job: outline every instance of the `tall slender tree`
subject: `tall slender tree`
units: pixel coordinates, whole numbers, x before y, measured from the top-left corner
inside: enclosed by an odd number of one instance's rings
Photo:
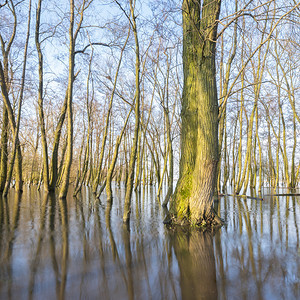
[[[125,205],[124,203],[123,223],[128,223],[130,218],[131,206],[131,199],[133,187],[135,166],[137,150],[138,142],[138,137],[140,122],[140,57],[138,35],[136,22],[135,5],[135,1],[129,0],[130,7],[131,21],[131,25],[135,40],[135,83],[136,87],[135,94],[135,123],[133,145],[132,143],[129,165],[128,178],[126,184]]]
[[[45,120],[44,116],[43,101],[43,56],[41,48],[40,35],[40,26],[41,12],[42,0],[39,0],[37,9],[36,14],[35,42],[38,54],[39,68],[38,66],[39,74],[38,99],[38,103],[39,121],[41,133],[41,139],[43,158],[43,177],[44,189],[47,193],[49,190],[49,173],[48,152],[48,148],[46,136]]]

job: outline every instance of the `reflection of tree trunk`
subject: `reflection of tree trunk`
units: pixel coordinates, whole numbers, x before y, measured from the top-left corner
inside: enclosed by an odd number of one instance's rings
[[[124,273],[125,269],[123,268],[123,264],[120,260],[120,256],[119,255],[117,246],[114,238],[112,229],[111,228],[111,217],[112,201],[108,201],[107,204],[105,212],[105,217],[106,227],[108,231],[112,254],[114,263],[119,267],[119,271],[124,281],[125,285],[127,285],[127,274]],[[107,287],[107,280],[105,275],[105,283]],[[104,259],[105,258],[101,259],[104,260]],[[109,288],[105,289],[108,290],[108,289]]]
[[[9,239],[7,244],[8,246],[6,250],[5,256],[7,261],[9,261],[12,254],[13,247],[15,238],[15,233],[18,229],[19,223],[20,214],[21,194],[19,193],[15,193],[15,200],[13,210],[13,214],[11,222],[10,233]],[[6,203],[6,208],[8,208],[8,203]],[[6,200],[7,199],[3,200],[6,201]]]
[[[1,234],[3,232],[2,230],[4,223],[5,219],[4,208],[5,208],[4,201],[5,201],[1,196],[0,198],[0,230]],[[0,240],[0,251],[1,251],[0,253],[3,253],[2,245],[4,241],[3,234],[2,237]]]
[[[99,205],[95,205],[95,219],[98,229],[99,243],[97,246],[99,254],[99,260],[102,273],[102,277],[99,276],[99,282],[101,282],[101,284],[100,284],[104,291],[103,296],[104,299],[109,299],[109,289],[106,268],[107,257],[105,255],[105,251],[103,243],[103,231],[100,216]],[[111,236],[112,234],[110,228],[108,228],[110,237],[110,242],[111,240]]]
[[[64,299],[65,297],[65,290],[67,279],[68,260],[69,252],[68,231],[68,218],[67,205],[65,200],[59,199],[60,213],[61,218],[62,234],[62,243],[61,264],[61,282],[59,294],[59,299]]]
[[[177,231],[171,235],[171,244],[174,248],[180,271],[180,279],[182,299],[217,299],[218,297],[216,279],[216,272],[214,252],[213,239],[211,235],[212,234],[195,231],[188,233],[181,231]]]
[[[59,277],[59,270],[56,255],[56,245],[54,235],[55,237],[55,224],[56,204],[56,200],[55,193],[50,193],[49,196],[50,204],[49,202],[50,207],[49,218],[49,222],[50,242],[50,248],[51,258],[53,269],[55,275],[56,293],[56,297],[59,298],[59,286],[60,282]]]
[[[215,236],[215,247],[216,253],[215,251],[216,257],[216,268],[218,269],[219,277],[219,295],[220,293],[225,300],[226,298],[226,261],[223,256],[221,237],[221,231],[218,231]]]
[[[39,236],[37,241],[37,245],[35,253],[31,253],[33,254],[33,259],[30,268],[29,290],[29,293],[28,298],[33,300],[34,296],[35,279],[41,259],[40,260],[41,255],[43,240],[45,236],[45,229],[46,219],[48,207],[48,198],[47,191],[44,195],[44,197],[41,212],[40,223]]]
[[[15,238],[18,231],[20,215],[21,194],[17,192],[15,192],[15,197],[13,209],[13,213],[11,223],[8,239],[7,247],[5,252],[3,261],[5,261],[5,265],[7,266],[7,270],[6,270],[8,279],[9,278],[13,278],[13,264],[11,260],[13,254],[13,250]],[[13,285],[13,280],[9,280],[8,287],[8,299],[12,299]],[[2,200],[5,201],[6,210],[6,214],[7,224],[9,224],[9,208],[7,199],[6,198]]]
[[[122,233],[124,247],[125,249],[126,266],[127,272],[127,285],[128,299],[134,299],[134,293],[132,265],[132,258],[130,242],[130,231],[128,225],[129,224],[123,224],[123,235]]]

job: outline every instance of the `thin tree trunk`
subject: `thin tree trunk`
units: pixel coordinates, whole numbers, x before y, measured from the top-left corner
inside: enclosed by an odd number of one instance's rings
[[[0,185],[0,189],[1,193],[5,188],[5,186],[7,179],[8,155],[8,148],[7,150],[8,142],[8,137],[9,129],[8,127],[10,122],[5,100],[3,96],[3,113],[1,143],[1,162]],[[0,31],[0,36],[1,48],[3,60],[3,69],[2,67],[3,75],[1,85],[2,95],[3,93],[5,88],[7,95],[8,100],[8,94],[10,89],[10,85],[8,77],[8,63],[9,65],[8,59],[11,47],[15,38],[17,25],[17,18],[15,10],[15,6],[13,2],[11,2],[11,11],[13,15],[14,20],[13,29],[9,40],[7,44],[3,39],[1,32]]]
[[[87,142],[85,148],[85,152],[83,165],[81,174],[78,176],[76,186],[75,184],[74,196],[76,196],[81,189],[84,181],[85,180],[88,169],[88,165],[90,161],[90,155],[91,153],[90,148],[92,131],[91,124],[91,105],[89,102],[89,85],[91,73],[91,67],[93,55],[93,48],[92,50],[91,57],[89,61],[89,67],[86,86],[87,84],[86,105],[88,122],[87,137]],[[79,169],[81,165],[82,164],[79,164]],[[82,144],[83,146],[83,141]]]
[[[118,78],[124,51],[128,42],[128,41],[130,34],[130,28],[128,31],[127,37],[123,46],[121,50],[120,56],[117,68],[115,75],[113,87],[111,94],[110,99],[108,110],[106,115],[106,119],[104,132],[102,142],[101,148],[100,157],[98,165],[96,177],[93,184],[93,192],[95,193],[97,192],[97,188],[100,181],[101,174],[104,155],[106,142],[107,138],[110,121],[111,112],[113,104],[114,97],[117,86],[117,82]]]
[[[49,189],[51,192],[55,191],[55,188],[57,184],[58,176],[58,153],[61,134],[63,124],[65,119],[67,108],[68,97],[68,93],[66,92],[65,98],[61,110],[59,119],[56,128],[54,136],[54,140],[50,167],[50,184]]]
[[[4,104],[3,107],[3,116],[2,123],[1,142],[1,149],[0,178],[0,192],[3,192],[5,186],[7,175],[8,150],[7,148],[8,144],[8,125],[9,123],[7,110],[6,109]]]
[[[135,122],[134,135],[129,164],[128,179],[126,185],[125,201],[124,205],[123,220],[124,223],[128,223],[130,218],[131,206],[131,199],[133,187],[135,166],[137,149],[138,137],[140,122],[140,61],[139,44],[136,23],[136,17],[134,11],[133,1],[129,0],[131,17],[131,24],[134,35],[135,41],[135,52],[136,56],[135,67],[135,82],[136,86],[135,97]]]
[[[125,123],[122,130],[120,134],[117,138],[116,144],[111,163],[108,170],[106,180],[106,185],[107,201],[111,202],[112,200],[112,191],[111,184],[116,163],[118,157],[119,149],[120,144],[127,125],[129,118],[130,115],[132,111],[132,109],[131,109],[126,118]]]
[[[18,192],[22,192],[22,158],[20,145],[18,135],[19,128],[18,128],[10,101],[8,93],[3,70],[2,64],[0,61],[0,78],[2,95],[8,114],[8,116],[14,139],[13,142],[13,151],[7,179],[4,190],[4,195],[7,195],[10,184],[14,162],[15,157],[16,155],[16,189]]]
[[[67,140],[66,161],[65,159],[64,172],[62,182],[59,195],[59,198],[66,198],[67,194],[70,176],[70,171],[72,162],[73,150],[73,113],[72,108],[73,88],[74,74],[75,52],[75,39],[73,35],[74,33],[74,0],[70,0],[70,13],[69,42],[69,70],[68,87],[67,110]]]
[[[238,20],[236,20],[234,26],[233,40],[233,44],[231,49],[229,58],[226,64],[226,69],[224,81],[223,85],[221,81],[222,76],[220,76],[220,88],[222,88],[221,95],[220,106],[223,106],[223,102],[225,108],[222,112],[219,119],[219,154],[220,156],[218,164],[218,171],[217,188],[217,192],[220,193],[221,187],[220,181],[221,177],[221,166],[222,156],[223,150],[222,152],[224,134],[226,134],[225,127],[226,129],[226,106],[228,95],[229,82],[231,73],[232,64],[234,59],[236,55],[237,45],[237,38]],[[238,1],[236,0],[235,3],[235,11],[238,12]],[[222,60],[223,58],[223,36],[222,38]],[[223,68],[223,64],[221,61],[220,67],[221,71]]]
[[[70,172],[72,163],[73,153],[73,112],[72,108],[73,94],[73,86],[75,75],[74,76],[75,56],[75,43],[83,21],[84,12],[86,8],[86,0],[82,2],[79,14],[80,18],[78,22],[76,22],[77,26],[75,32],[74,31],[75,15],[74,11],[75,7],[74,0],[70,0],[70,15],[69,38],[69,73],[67,95],[67,121],[68,119],[67,128],[67,143],[66,158],[64,167],[64,171],[59,196],[61,198],[66,198],[69,184],[70,176]]]
[[[48,150],[46,134],[45,123],[43,103],[43,55],[41,50],[40,37],[40,22],[41,10],[42,0],[39,0],[36,15],[36,20],[35,41],[36,47],[38,54],[38,58],[39,62],[38,66],[39,74],[38,99],[38,105],[39,119],[41,134],[41,139],[43,158],[43,170],[44,168],[43,177],[44,189],[46,193],[49,191],[49,171],[48,154]]]

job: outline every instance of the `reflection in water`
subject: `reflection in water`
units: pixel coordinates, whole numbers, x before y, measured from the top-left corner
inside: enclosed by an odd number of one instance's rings
[[[213,238],[211,234],[194,231],[186,233],[178,230],[171,235],[171,243],[173,246],[178,263],[180,272],[180,283],[182,298],[185,299],[217,299],[218,297],[216,278],[215,258],[214,255]]]
[[[34,252],[33,258],[32,262],[30,266],[30,270],[29,291],[29,299],[32,299],[34,290],[35,280],[36,275],[38,268],[40,264],[40,257],[43,239],[44,238],[45,230],[46,214],[48,206],[48,196],[44,194],[44,199],[42,205],[40,223],[40,227],[38,235],[37,242],[36,250],[32,252]]]
[[[218,292],[222,292],[223,298],[262,299],[300,299],[300,279],[299,236],[298,226],[300,209],[299,197],[294,197],[291,205],[289,197],[269,197],[262,201],[255,201],[236,199],[231,198],[221,203],[221,211],[227,215],[228,225],[217,233],[215,239],[215,252],[217,267],[219,271],[218,286]]]
[[[0,278],[4,277],[4,279],[8,280],[8,298],[11,299],[12,295],[12,282],[10,279],[12,276],[12,265],[11,263],[13,246],[19,224],[20,210],[20,204],[21,196],[17,193],[15,193],[12,211],[12,218],[10,218],[9,205],[7,198],[2,199],[2,204],[4,219],[4,224],[8,225],[6,229],[7,229],[7,236],[8,238],[7,243],[4,247],[3,252],[1,251],[4,255],[3,259],[1,259],[1,267],[2,265],[2,260],[9,263],[5,264],[4,272],[2,274],[2,266],[1,269],[1,276]]]
[[[68,220],[68,212],[66,202],[65,200],[60,199],[58,200],[60,209],[61,231],[62,241],[61,266],[61,276],[59,294],[59,298],[62,299],[64,298],[66,286],[67,278],[68,263],[69,249],[69,244],[68,237],[69,233]]]
[[[7,199],[0,199],[0,299],[124,299],[300,299],[300,265],[299,232],[300,198],[295,196],[280,196],[267,198],[261,201],[229,197],[221,198],[219,204],[215,208],[227,224],[213,235],[209,233],[176,231],[166,229],[163,224],[164,213],[156,197],[155,188],[144,187],[133,199],[132,218],[129,227],[123,226],[122,213],[124,188],[115,189],[113,203],[106,201],[104,194],[99,202],[88,189],[84,190],[78,199],[69,198],[63,202],[53,195],[45,196],[34,188],[26,188],[22,196],[12,192]]]

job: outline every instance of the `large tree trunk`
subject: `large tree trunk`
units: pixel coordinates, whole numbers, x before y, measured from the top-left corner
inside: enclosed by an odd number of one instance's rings
[[[184,83],[182,105],[182,122],[181,145],[180,174],[176,189],[172,199],[170,210],[176,223],[205,224],[214,222],[215,216],[212,207],[218,159],[218,105],[215,64],[215,47],[217,31],[217,22],[220,10],[221,1],[209,0],[203,1],[202,7],[196,2],[192,0],[183,0],[183,55]]]

